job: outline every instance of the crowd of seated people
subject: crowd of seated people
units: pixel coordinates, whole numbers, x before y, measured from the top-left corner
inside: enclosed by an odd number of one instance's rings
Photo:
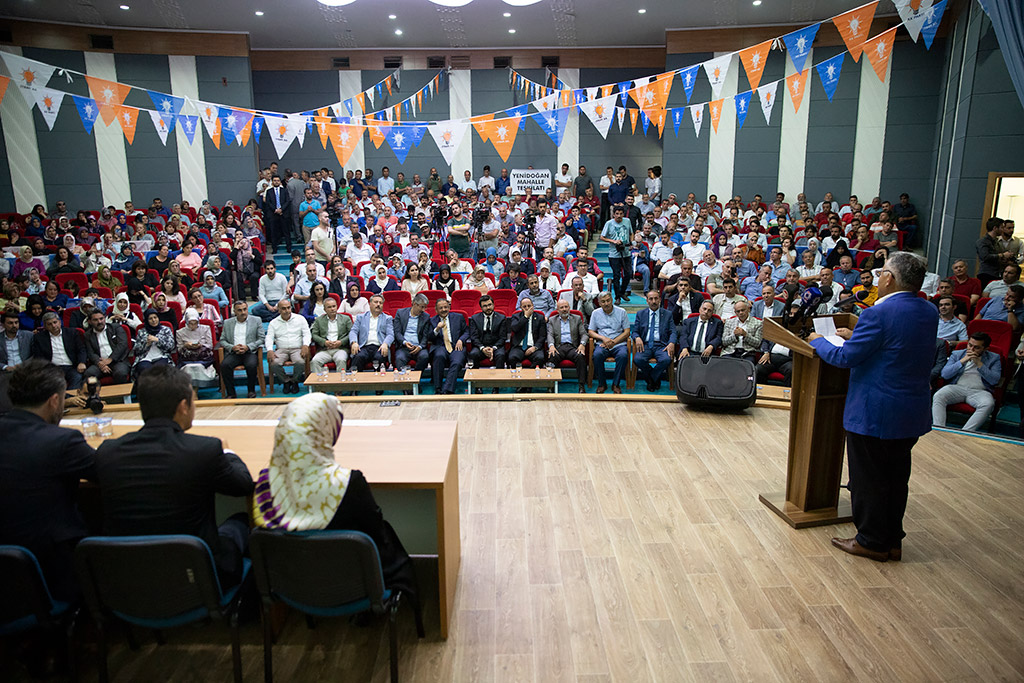
[[[297,391],[298,378],[280,372],[286,364],[302,369],[323,350],[298,329],[304,323],[307,334],[327,314],[325,303],[333,298],[337,314],[350,319],[353,335],[361,318],[410,310],[418,294],[428,294],[426,313],[434,313],[440,296],[449,303],[449,313],[470,319],[480,313],[481,296],[491,294],[498,312],[508,318],[523,314],[522,304],[529,299],[534,315],[554,316],[557,302],[565,298],[589,326],[603,290],[612,293],[612,307],[631,301],[632,281],[639,281],[644,296],[653,290],[672,318],[677,338],[651,356],[649,343],[629,343],[638,374],[653,388],[666,372],[657,360],[670,349],[677,357],[689,349],[679,337],[689,316],[701,316],[701,300],[708,299],[723,330],[736,320],[730,340],[711,352],[749,355],[763,380],[789,382],[791,362],[783,349],[747,335],[748,322],[778,312],[811,285],[825,293],[819,312],[849,310],[854,313],[878,299],[875,283],[891,252],[912,245],[920,217],[905,193],[896,205],[876,197],[866,206],[853,196],[843,205],[827,192],[819,203],[800,194],[791,206],[782,192],[766,203],[760,194],[747,203],[739,195],[720,203],[714,194],[703,200],[663,193],[660,167],[651,168],[639,183],[625,167],[608,167],[597,179],[584,166],[574,176],[566,166],[557,184],[542,195],[513,195],[506,168],[492,176],[489,167],[475,180],[469,170],[459,182],[434,170],[422,176],[394,178],[386,166],[378,177],[371,170],[347,172],[343,178],[326,169],[310,172],[264,168],[256,186],[256,197],[244,206],[167,206],[155,198],[144,211],[130,203],[72,217],[62,202],[50,215],[39,205],[27,216],[9,215],[0,223],[0,238],[12,259],[0,261],[7,268],[2,304],[17,308],[21,326],[29,331],[43,328],[42,314],[63,313],[88,296],[102,310],[110,309],[114,295],[126,294],[130,311],[117,315],[132,330],[144,329],[148,312],[187,337],[186,311],[198,313],[203,332],[211,322],[211,344],[204,344],[203,361],[205,371],[212,367],[204,347],[217,344],[235,299],[255,302],[250,312],[266,324],[280,318],[282,302],[289,302],[283,341],[268,329],[264,343],[271,369],[287,392]],[[987,236],[978,242],[980,280],[968,276],[964,262],[954,264],[950,278],[957,315],[976,328],[975,321],[999,321],[1009,326],[1014,344],[1021,337],[1016,290],[1024,247],[1013,237],[1013,221],[990,220]],[[164,351],[154,341],[144,347],[149,362],[181,362],[181,352],[191,350],[174,344]],[[335,353],[328,363],[337,367],[337,360],[368,370],[373,354]],[[593,239],[608,246],[607,274],[587,251]],[[430,339],[410,363],[428,366],[436,345]],[[281,273],[269,253],[286,248],[293,264]],[[377,363],[394,363],[401,348],[385,344]],[[929,273],[923,293],[932,298],[939,293],[939,275]],[[963,340],[937,346],[937,368]],[[585,359],[600,381],[604,362],[593,363],[593,352]],[[466,360],[479,360],[478,345],[470,340]],[[601,338],[592,338],[599,359],[606,355]],[[504,341],[512,355],[512,333]],[[527,354],[527,364],[544,354]],[[372,295],[382,298],[378,313]],[[131,348],[137,366],[140,349]]]

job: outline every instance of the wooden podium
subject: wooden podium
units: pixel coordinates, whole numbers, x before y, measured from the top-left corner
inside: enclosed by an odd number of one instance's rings
[[[850,371],[827,364],[819,358],[810,344],[782,324],[781,317],[766,317],[763,322],[763,338],[792,350],[793,363],[786,489],[783,493],[761,494],[758,499],[781,517],[793,528],[802,528],[847,522],[852,520],[850,504],[839,500],[845,441],[843,417]],[[851,314],[832,314],[836,327],[854,328],[858,318]]]

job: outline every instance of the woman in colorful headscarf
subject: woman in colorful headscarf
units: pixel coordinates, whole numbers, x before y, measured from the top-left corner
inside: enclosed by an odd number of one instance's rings
[[[299,396],[286,407],[277,426],[269,467],[260,472],[253,498],[253,519],[258,527],[288,531],[331,530],[353,530],[365,533],[372,538],[378,548],[386,588],[401,589],[414,605],[418,594],[411,560],[390,524],[385,520],[361,471],[345,469],[334,461],[334,447],[341,430],[343,419],[336,397],[318,392]]]
[[[135,357],[134,372],[135,377],[154,365],[171,364],[171,354],[175,347],[175,337],[171,328],[160,323],[161,319],[157,311],[152,308],[146,311],[144,315],[144,324],[137,330],[134,348]]]

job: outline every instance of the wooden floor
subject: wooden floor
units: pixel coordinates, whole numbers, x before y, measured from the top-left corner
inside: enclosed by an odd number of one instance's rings
[[[842,554],[829,545],[830,536],[852,534],[852,525],[793,531],[758,502],[757,494],[783,487],[788,411],[755,408],[744,415],[703,414],[676,404],[540,401],[420,403],[385,409],[372,402],[345,406],[347,418],[459,419],[463,558],[450,640],[438,640],[436,614],[427,613],[428,638],[416,642],[409,613],[402,614],[401,671],[402,681],[621,682],[712,680],[931,681],[935,680],[1024,680],[1024,447],[946,433],[929,433],[916,447],[902,563],[880,564]],[[274,650],[277,680],[387,681],[387,640],[382,625],[362,627],[325,619],[312,632],[293,613]],[[119,643],[109,659],[115,681],[230,680],[228,638],[215,626],[171,632],[164,647],[146,640],[138,653]],[[245,679],[260,680],[263,674],[259,624],[251,622],[242,633]],[[197,418],[272,418],[281,406],[202,408]]]

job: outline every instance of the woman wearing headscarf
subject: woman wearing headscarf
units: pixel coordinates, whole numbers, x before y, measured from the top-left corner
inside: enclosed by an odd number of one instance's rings
[[[396,254],[401,254],[402,250],[401,244],[395,241],[393,235],[390,233],[385,233],[381,247],[379,248],[379,252],[383,258],[387,259]]]
[[[339,313],[346,313],[350,314],[354,317],[370,310],[367,299],[361,296],[361,291],[359,285],[355,283],[348,283],[346,295],[343,299],[339,308]]]
[[[28,277],[28,281],[25,285],[25,291],[29,294],[42,294],[45,290],[47,282],[42,279],[40,272],[33,268],[31,268],[26,271]]]
[[[176,336],[179,367],[194,380],[206,381],[216,379],[216,371],[213,367],[213,345],[212,332],[209,326],[200,324],[199,314],[193,308],[185,309],[183,326],[176,331]]]
[[[223,322],[221,314],[217,306],[205,302],[201,288],[196,287],[191,290],[189,294],[189,308],[196,310],[202,320],[208,320],[214,323],[218,329],[222,326]]]
[[[81,257],[85,252],[85,248],[76,242],[75,236],[72,234],[65,234],[62,239],[62,245],[66,247],[73,256]]]
[[[206,262],[206,272],[212,274],[214,278],[226,295],[227,292],[232,290],[233,284],[233,279],[232,274],[227,267],[225,269],[220,253],[216,252],[209,257]],[[231,266],[229,261],[228,266]]]
[[[834,248],[830,251],[826,260],[826,267],[834,269],[839,267],[842,256],[849,256],[856,262],[852,253],[849,249],[845,238],[838,240]]]
[[[806,251],[811,251],[814,255],[814,266],[819,266],[823,265],[824,257],[821,252],[820,243],[817,237],[812,237],[807,240],[806,247]]]
[[[224,290],[215,278],[214,274],[210,271],[206,271],[203,278],[203,283],[200,287],[203,294],[204,299],[209,299],[217,301],[218,306],[228,306],[230,302]]]
[[[236,277],[235,284],[235,299],[246,300],[246,285],[248,285],[249,299],[258,300],[258,283],[263,260],[259,251],[253,249],[249,238],[242,237],[237,240],[235,249],[231,252],[231,261],[234,265]]]
[[[374,277],[369,280],[367,284],[367,290],[375,294],[382,293],[386,291],[393,291],[399,289],[398,285],[387,275],[387,268],[384,264],[380,264],[375,269]]]
[[[108,317],[111,323],[128,325],[130,329],[134,332],[143,324],[141,320],[130,308],[130,303],[127,293],[122,292],[116,295],[112,306],[108,312]]]
[[[92,281],[92,287],[104,287],[113,291],[121,286],[121,282],[112,276],[109,266],[101,265]]]
[[[168,300],[165,294],[158,292],[152,297],[150,309],[156,312],[160,321],[170,323],[173,329],[177,328],[179,324],[179,316],[177,312],[168,305]]]
[[[10,270],[10,277],[12,280],[17,278],[29,268],[36,268],[39,273],[46,272],[46,267],[43,260],[33,255],[33,251],[31,246],[25,245],[20,248],[18,256]]]
[[[91,275],[97,273],[99,268],[105,266],[109,269],[112,265],[112,259],[104,253],[102,246],[100,242],[93,242],[81,257],[80,262],[85,273]]]
[[[460,281],[452,276],[450,266],[445,264],[440,267],[438,275],[434,281],[434,289],[444,291],[446,298],[450,301],[454,291],[460,288]]]
[[[253,497],[253,517],[255,526],[291,532],[321,530],[354,530],[367,534],[376,544],[380,558],[385,587],[392,590],[401,590],[418,611],[417,584],[411,560],[390,524],[385,520],[361,471],[345,469],[334,461],[334,446],[340,434],[343,418],[336,398],[322,393],[311,393],[297,397],[285,409],[275,431],[274,446],[268,467],[260,472]]]
[[[388,270],[388,275],[394,276],[396,279],[400,280],[404,278],[407,269],[404,260],[400,254],[393,254],[390,259],[390,264]]]
[[[490,281],[485,277],[485,269],[482,264],[478,264],[468,276],[463,281],[462,289],[467,290],[476,290],[484,294],[494,288]]]
[[[157,310],[151,308],[144,313],[144,324],[137,329],[134,348],[135,358],[133,373],[136,378],[143,372],[154,365],[171,364],[171,354],[175,347],[175,341],[172,329],[161,323],[161,317]]]

